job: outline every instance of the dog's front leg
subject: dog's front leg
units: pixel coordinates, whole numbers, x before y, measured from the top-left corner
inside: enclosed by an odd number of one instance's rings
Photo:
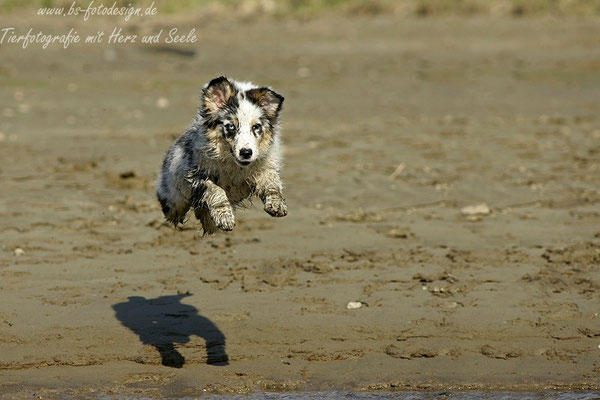
[[[229,231],[233,230],[235,223],[233,209],[228,199],[225,191],[220,187],[210,180],[204,180],[204,192],[201,199],[201,203],[207,208],[210,216],[216,226],[217,227],[225,231]]]
[[[258,196],[262,201],[264,205],[264,210],[270,215],[276,217],[282,217],[287,215],[287,205],[282,193],[283,186],[278,171],[272,169],[268,169],[259,176],[256,180],[256,192]]]

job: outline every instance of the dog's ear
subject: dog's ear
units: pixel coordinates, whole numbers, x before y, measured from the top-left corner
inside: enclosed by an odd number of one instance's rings
[[[229,100],[236,95],[236,90],[230,81],[225,77],[221,76],[210,81],[203,91],[202,96],[202,100],[203,106],[209,113],[213,113],[219,110],[226,105]]]
[[[256,104],[262,108],[270,119],[274,119],[278,117],[281,110],[284,99],[283,96],[270,89],[265,87],[260,88],[252,89],[247,92],[248,98],[252,100]]]

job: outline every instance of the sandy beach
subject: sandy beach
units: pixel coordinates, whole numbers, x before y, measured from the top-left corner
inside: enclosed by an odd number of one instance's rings
[[[209,19],[164,17],[147,24],[128,23],[130,33],[178,26],[183,33],[195,28],[201,40],[193,45],[154,45],[132,44],[38,48],[0,46],[0,398],[130,396],[169,397],[265,391],[350,390],[600,390],[600,26],[591,18],[424,18],[323,16],[312,20],[268,18],[221,24]],[[265,214],[258,199],[251,208],[238,211],[235,231],[202,238],[192,217],[180,231],[166,225],[152,188],[164,151],[192,120],[203,83],[222,74],[272,86],[286,96],[283,114],[284,178],[290,215],[278,220]],[[26,20],[17,16],[2,23],[23,31],[33,24],[50,32],[67,30],[71,26],[55,19]],[[81,33],[111,26],[112,22],[101,19],[74,26]]]

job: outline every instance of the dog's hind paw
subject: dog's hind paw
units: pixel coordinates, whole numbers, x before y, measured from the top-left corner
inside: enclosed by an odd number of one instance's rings
[[[287,215],[287,206],[285,201],[282,196],[276,195],[267,196],[264,205],[264,210],[270,215],[274,217],[283,217]]]
[[[221,206],[223,207],[213,208],[210,211],[211,216],[216,226],[220,229],[226,231],[230,231],[234,229],[235,223],[235,219],[232,208],[228,206]]]

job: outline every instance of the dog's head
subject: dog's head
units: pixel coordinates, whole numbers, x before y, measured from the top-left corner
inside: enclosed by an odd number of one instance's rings
[[[204,87],[201,98],[202,103],[200,112],[207,136],[217,157],[227,159],[232,157],[234,162],[243,167],[247,166],[267,154],[278,128],[278,123],[284,97],[267,87],[257,87],[232,81],[224,77],[219,77],[211,81]]]

